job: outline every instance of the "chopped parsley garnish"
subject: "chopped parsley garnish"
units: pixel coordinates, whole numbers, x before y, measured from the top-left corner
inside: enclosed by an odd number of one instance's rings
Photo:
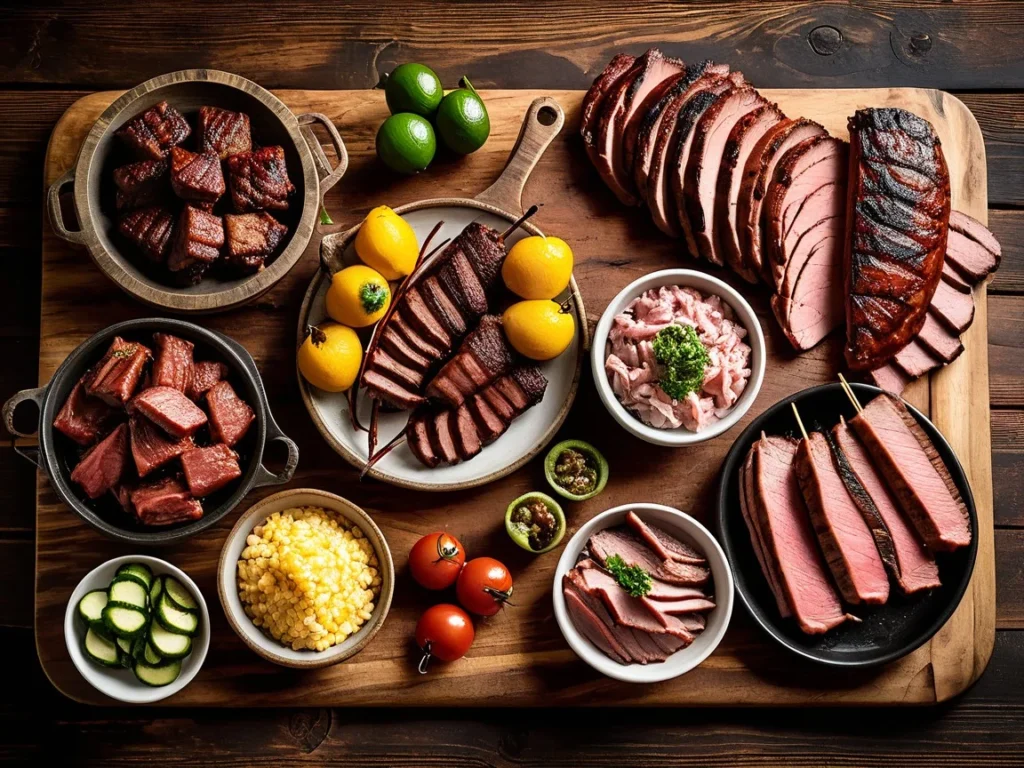
[[[666,394],[674,400],[683,400],[690,392],[699,392],[703,386],[705,369],[710,364],[710,356],[693,327],[672,324],[662,329],[654,338],[653,345],[656,361],[665,367],[658,383]]]
[[[615,578],[619,585],[633,597],[638,598],[647,595],[653,587],[652,579],[649,573],[639,566],[626,564],[618,554],[608,557],[605,564],[607,569]]]

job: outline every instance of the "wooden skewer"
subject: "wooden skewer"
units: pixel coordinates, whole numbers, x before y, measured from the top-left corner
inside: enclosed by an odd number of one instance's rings
[[[858,413],[862,411],[863,409],[849,383],[845,378],[843,374],[839,372],[838,377],[843,389]]]
[[[537,205],[533,205],[518,219],[503,233],[499,236],[499,241],[503,241],[517,229],[527,220],[538,212],[539,208]]]
[[[796,420],[804,439],[807,440],[808,438],[808,434],[805,428],[795,403],[790,403]]]
[[[406,433],[404,429],[399,433],[386,445],[374,455],[369,458],[360,473],[359,478],[361,481],[374,465],[396,447],[406,440]]]
[[[423,262],[424,256],[432,239],[444,224],[444,220],[439,220],[424,241],[417,258],[416,267],[418,267]],[[443,242],[447,243],[448,239]]]

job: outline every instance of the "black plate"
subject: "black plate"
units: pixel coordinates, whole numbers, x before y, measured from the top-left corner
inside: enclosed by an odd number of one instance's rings
[[[740,600],[765,631],[784,647],[810,660],[831,666],[866,667],[887,663],[903,657],[927,642],[952,615],[970,583],[977,552],[978,524],[972,493],[966,476],[952,448],[931,421],[911,405],[909,409],[937,448],[969,511],[972,538],[970,546],[937,557],[942,586],[927,593],[905,597],[894,584],[887,605],[849,608],[851,613],[864,619],[862,623],[846,622],[822,636],[805,635],[792,618],[782,619],[754,552],[740,508],[738,474],[747,453],[760,434],[799,436],[790,404],[795,402],[807,430],[832,428],[841,415],[850,420],[856,412],[838,382],[807,389],[777,403],[756,418],[735,442],[725,460],[717,502],[718,536],[728,558]],[[883,391],[872,385],[852,384],[862,406]]]

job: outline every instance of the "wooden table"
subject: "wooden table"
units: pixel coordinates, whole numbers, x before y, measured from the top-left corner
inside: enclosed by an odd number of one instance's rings
[[[176,3],[171,14],[155,2],[151,19],[141,2],[38,2],[28,10],[0,9],[0,247],[5,268],[0,318],[0,396],[37,383],[42,158],[50,131],[63,110],[86,91],[130,86],[163,71],[206,65],[237,72],[272,88],[367,88],[399,61],[420,60],[432,64],[447,84],[468,73],[478,87],[581,88],[617,50],[639,52],[652,43],[689,61],[711,56],[729,62],[762,87],[925,86],[952,90],[975,112],[987,140],[991,226],[1004,245],[1004,263],[990,287],[989,321],[999,629],[988,673],[961,698],[936,708],[911,710],[595,711],[581,724],[565,710],[521,712],[293,710],[226,711],[94,710],[69,703],[52,690],[36,664],[31,624],[33,473],[11,450],[0,449],[0,632],[8,663],[8,694],[0,705],[0,760],[36,761],[51,756],[105,765],[202,759],[243,764],[293,762],[397,765],[766,764],[918,765],[1020,764],[1024,703],[1024,454],[1024,340],[1024,191],[1024,56],[1019,45],[1024,3],[871,2],[859,5],[747,2],[655,5],[521,2],[456,4],[395,2],[333,4],[291,1],[229,8],[212,3]],[[362,212],[347,209],[343,190],[329,196],[328,207],[339,220],[353,220]]]

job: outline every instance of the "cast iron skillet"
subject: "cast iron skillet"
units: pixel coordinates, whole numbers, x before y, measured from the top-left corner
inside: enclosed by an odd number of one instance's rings
[[[242,346],[225,336],[185,321],[170,319],[146,318],[117,323],[97,333],[78,346],[63,362],[45,387],[20,391],[3,405],[4,425],[10,433],[22,437],[32,436],[14,429],[14,412],[19,404],[30,399],[39,407],[38,448],[16,450],[44,470],[61,499],[84,520],[98,530],[114,538],[140,545],[163,545],[185,539],[213,525],[235,508],[252,488],[286,483],[291,479],[298,462],[298,447],[277,425],[271,414],[260,375],[252,358]],[[94,501],[88,500],[70,480],[70,475],[81,449],[52,427],[53,421],[75,384],[90,366],[100,359],[115,336],[147,343],[156,330],[172,333],[194,343],[196,360],[222,360],[230,370],[228,379],[239,394],[254,410],[257,419],[244,438],[235,446],[243,471],[242,478],[221,491],[203,499],[204,513],[203,518],[190,523],[158,528],[143,526],[133,521],[109,494]],[[284,442],[288,452],[287,464],[281,473],[275,475],[261,464],[267,440]]]
[[[888,604],[868,607],[847,606],[849,612],[864,619],[862,623],[847,622],[822,636],[805,635],[792,618],[782,619],[755,555],[740,507],[738,475],[749,449],[761,434],[799,436],[790,405],[795,402],[807,429],[831,429],[843,415],[848,421],[856,412],[838,382],[806,389],[774,405],[758,416],[736,440],[725,460],[717,501],[718,537],[730,562],[738,595],[755,620],[773,639],[794,653],[821,664],[844,667],[868,667],[889,663],[910,653],[929,640],[952,616],[970,582],[977,553],[978,527],[977,516],[969,482],[952,448],[934,425],[914,407],[907,406],[937,448],[969,511],[972,540],[970,546],[937,557],[942,586],[929,592],[905,597],[893,583]],[[864,384],[851,385],[863,406],[881,392],[879,388]]]

